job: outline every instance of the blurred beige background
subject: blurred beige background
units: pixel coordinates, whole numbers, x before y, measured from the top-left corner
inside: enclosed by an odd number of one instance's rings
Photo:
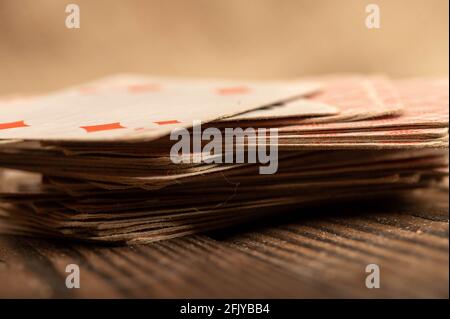
[[[0,94],[41,92],[117,72],[135,72],[165,75],[252,78],[290,78],[305,75],[340,72],[384,72],[395,77],[433,75],[448,75],[449,35],[448,0],[175,0],[0,0]],[[365,6],[370,3],[379,4],[381,11],[381,29],[366,29],[365,24]],[[81,11],[81,29],[67,29],[65,7],[69,3],[79,4]]]

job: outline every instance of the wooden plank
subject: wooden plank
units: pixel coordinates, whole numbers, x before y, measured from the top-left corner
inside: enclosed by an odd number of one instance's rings
[[[254,225],[236,227],[230,230],[186,237],[139,246],[117,247],[95,246],[77,243],[5,236],[0,236],[0,297],[63,298],[91,297],[122,298],[148,297],[153,298],[188,298],[239,297],[253,298],[280,297],[293,298],[364,297],[410,298],[423,297],[449,298],[449,241],[448,190],[421,191],[402,199],[387,198],[378,200],[309,208]],[[67,289],[65,285],[65,266],[71,263],[79,264],[81,274],[81,289]],[[381,272],[381,289],[367,289],[365,285],[365,266],[372,263],[379,265]]]

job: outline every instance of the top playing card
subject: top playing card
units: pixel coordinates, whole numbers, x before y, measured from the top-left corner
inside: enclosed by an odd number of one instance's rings
[[[0,102],[0,139],[16,139],[54,141],[63,140],[68,141],[137,140],[153,140],[170,133],[172,129],[179,127],[191,127],[194,121],[206,122],[234,115],[261,107],[290,100],[314,92],[320,88],[317,84],[310,82],[289,81],[285,82],[211,81],[188,80],[135,76],[117,76],[60,91],[52,94],[6,102]]]
[[[352,131],[371,130],[383,128],[391,128],[402,129],[414,127],[448,127],[449,119],[449,84],[448,79],[407,79],[394,82],[394,87],[400,99],[404,106],[401,116],[395,116],[384,118],[364,119],[360,121],[341,123],[316,123],[306,123],[303,121],[297,125],[291,125],[287,124],[283,127],[279,128],[280,132],[302,132],[323,131]],[[346,113],[346,109],[342,106],[340,115]],[[328,91],[325,86],[324,91]],[[385,99],[390,95],[386,95]]]

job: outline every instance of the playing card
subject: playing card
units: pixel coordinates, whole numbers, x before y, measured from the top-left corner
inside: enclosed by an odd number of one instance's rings
[[[279,82],[215,81],[184,80],[149,77],[114,77],[80,86],[66,89],[52,94],[28,98],[24,101],[15,102],[11,105],[7,103],[0,104],[0,139],[54,140],[58,141],[69,140],[73,141],[134,140],[152,140],[170,133],[175,128],[192,126],[194,121],[206,122],[289,100],[315,91],[319,88],[317,84],[298,81]]]
[[[297,118],[308,117],[329,116],[339,114],[339,109],[332,105],[307,99],[299,99],[279,104],[261,108],[220,120],[224,122],[260,120],[282,118]]]
[[[394,116],[383,118],[344,123],[338,123],[291,125],[288,124],[278,128],[280,132],[331,131],[345,130],[348,131],[373,130],[383,128],[396,128],[403,129],[408,128],[439,127],[448,127],[449,117],[449,90],[448,81],[441,79],[433,79],[429,80],[421,79],[415,80],[404,80],[395,82],[394,85],[404,106],[402,116]]]

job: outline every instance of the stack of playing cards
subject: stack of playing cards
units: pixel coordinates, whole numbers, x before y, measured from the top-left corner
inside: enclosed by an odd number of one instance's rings
[[[103,79],[44,96],[18,97],[0,100],[0,214],[0,232],[21,235],[57,237],[92,241],[142,243],[216,229],[285,212],[301,214],[303,205],[397,193],[439,185],[448,178],[448,79],[420,79],[392,80],[383,76],[339,75],[274,82],[192,80],[122,75]]]

